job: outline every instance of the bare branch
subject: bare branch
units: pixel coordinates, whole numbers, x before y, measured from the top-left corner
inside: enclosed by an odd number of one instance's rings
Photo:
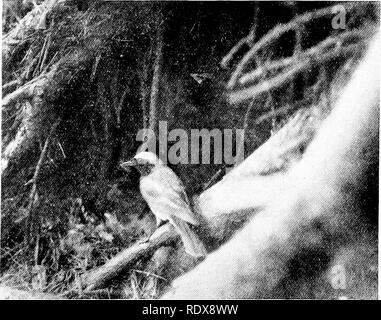
[[[341,49],[329,52],[321,56],[316,61],[316,57],[307,57],[299,62],[298,62],[283,73],[270,79],[263,82],[259,85],[236,91],[229,94],[229,101],[232,103],[237,103],[247,99],[252,98],[264,92],[272,90],[280,87],[298,74],[318,63],[320,64],[341,56],[345,56],[352,55],[360,51],[359,44],[354,44]]]
[[[276,26],[255,44],[246,54],[242,59],[236,68],[229,81],[227,87],[230,89],[234,87],[239,77],[242,73],[247,64],[259,50],[263,49],[281,37],[285,33],[289,31],[295,30],[300,27],[300,25],[307,23],[313,20],[321,18],[333,14],[334,5],[329,7],[306,13],[297,17],[288,23],[286,24],[280,24]],[[348,12],[359,7],[362,4],[354,3],[345,3],[345,7]]]
[[[157,249],[165,245],[173,243],[179,239],[178,235],[170,224],[166,224],[157,229],[151,237],[149,242],[138,243],[126,249],[111,259],[104,265],[88,272],[82,276],[82,283],[86,291],[90,291],[101,287],[111,279],[115,277],[142,258],[150,255]]]
[[[258,78],[270,72],[274,72],[296,64],[301,60],[310,59],[316,61],[320,59],[322,53],[326,52],[333,49],[334,50],[342,46],[341,44],[351,40],[361,41],[370,37],[374,33],[372,29],[366,29],[364,30],[355,30],[345,32],[336,36],[329,37],[322,41],[317,45],[303,52],[297,52],[294,56],[282,59],[274,62],[270,62],[248,73],[241,76],[238,81],[240,84],[245,85],[253,81],[258,80]]]
[[[247,45],[252,46],[256,36],[258,23],[258,19],[260,7],[260,3],[255,1],[254,6],[254,11],[253,24],[251,28],[250,33],[245,37],[240,40],[229,52],[222,60],[220,64],[223,68],[227,68],[230,62],[241,48],[245,45]]]
[[[48,149],[49,148],[52,136],[54,133],[60,122],[60,120],[57,120],[53,125],[45,142],[44,146],[37,164],[35,170],[34,174],[32,179],[33,183],[29,197],[29,202],[26,213],[27,216],[26,221],[26,235],[25,240],[28,244],[29,240],[29,232],[31,219],[30,218],[31,213],[35,203],[35,199],[37,194],[37,183],[42,166],[43,165],[47,155]]]

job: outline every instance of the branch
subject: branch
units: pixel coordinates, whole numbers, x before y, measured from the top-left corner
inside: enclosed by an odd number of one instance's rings
[[[2,86],[2,93],[4,94],[10,92],[12,92],[20,85],[21,81],[17,79],[12,81],[11,81],[3,85]]]
[[[305,24],[313,20],[332,15],[336,5],[306,13],[297,17],[286,24],[280,24],[276,26],[271,30],[254,45],[246,54],[242,59],[235,70],[230,79],[227,86],[230,89],[234,87],[237,81],[243,70],[255,54],[260,50],[265,48],[278,39],[285,33],[292,30],[297,30],[301,24]],[[357,8],[362,5],[356,3],[345,3],[345,10],[350,11]]]
[[[338,50],[342,43],[344,43],[354,38],[359,38],[360,41],[370,37],[374,33],[374,29],[370,29],[366,28],[368,29],[362,30],[348,31],[343,33],[336,36],[329,37],[322,41],[317,45],[303,52],[300,52],[291,57],[280,60],[273,62],[268,63],[258,68],[251,72],[246,74],[239,78],[238,82],[243,85],[256,80],[264,75],[264,74],[277,71],[296,64],[301,60],[309,60],[318,61],[321,57],[322,54],[328,50],[332,50],[332,46],[334,50]]]
[[[259,11],[260,9],[260,5],[257,1],[254,4],[254,11],[253,24],[251,28],[250,33],[245,37],[240,40],[229,52],[222,60],[220,64],[223,68],[227,68],[227,67],[230,62],[241,48],[245,45],[247,45],[251,46],[255,40],[256,35],[257,31]]]
[[[264,92],[272,90],[280,87],[286,83],[300,73],[310,68],[314,65],[324,63],[341,56],[345,56],[352,55],[359,51],[359,44],[355,44],[344,48],[327,53],[318,58],[312,57],[307,57],[294,65],[283,73],[259,84],[259,85],[250,87],[245,89],[239,90],[229,94],[229,101],[232,103],[238,103],[242,101],[247,99],[252,98]]]
[[[35,78],[9,94],[5,96],[2,100],[2,104],[3,108],[6,108],[12,106],[16,103],[18,102],[22,102],[24,100],[32,98],[34,94],[34,88],[38,85],[37,81],[42,79],[41,75],[40,77]]]
[[[48,149],[50,145],[51,139],[51,138],[55,132],[61,120],[57,120],[53,125],[46,140],[35,170],[32,180],[31,180],[33,183],[29,197],[29,202],[26,213],[26,229],[25,236],[26,234],[25,241],[29,243],[29,232],[31,220],[31,213],[34,205],[37,193],[37,183],[42,166],[44,164]]]
[[[82,277],[82,283],[86,291],[89,291],[100,288],[106,284],[110,280],[114,278],[144,257],[148,257],[150,255],[157,249],[163,246],[176,242],[179,238],[179,236],[172,226],[167,223],[155,231],[148,242],[138,243],[126,249],[111,259],[105,264],[84,274]]]

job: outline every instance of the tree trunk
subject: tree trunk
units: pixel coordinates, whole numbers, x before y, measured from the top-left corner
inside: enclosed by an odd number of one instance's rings
[[[140,78],[140,86],[141,106],[142,110],[143,128],[148,128],[149,126],[149,108],[148,110],[149,96],[148,79],[149,72],[150,66],[150,54],[147,54],[145,58],[142,66],[142,70]]]
[[[151,90],[150,103],[149,128],[156,131],[158,123],[158,116],[159,108],[158,103],[160,84],[161,71],[162,67],[163,59],[163,46],[164,22],[161,17],[160,20],[157,32],[156,49],[154,65],[152,84]]]

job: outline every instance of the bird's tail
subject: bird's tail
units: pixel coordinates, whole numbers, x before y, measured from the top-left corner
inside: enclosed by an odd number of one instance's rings
[[[196,234],[192,230],[187,222],[175,216],[171,216],[171,221],[173,225],[180,235],[185,248],[185,251],[189,254],[195,257],[205,257],[207,253],[205,248],[203,244]]]

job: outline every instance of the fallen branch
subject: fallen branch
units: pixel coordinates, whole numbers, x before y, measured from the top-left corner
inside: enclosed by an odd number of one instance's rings
[[[157,249],[165,245],[168,245],[176,242],[180,237],[170,224],[166,224],[157,229],[151,237],[149,242],[138,243],[126,249],[111,259],[105,264],[84,274],[82,277],[82,284],[86,291],[91,291],[100,288],[112,279],[144,257],[149,257]]]

